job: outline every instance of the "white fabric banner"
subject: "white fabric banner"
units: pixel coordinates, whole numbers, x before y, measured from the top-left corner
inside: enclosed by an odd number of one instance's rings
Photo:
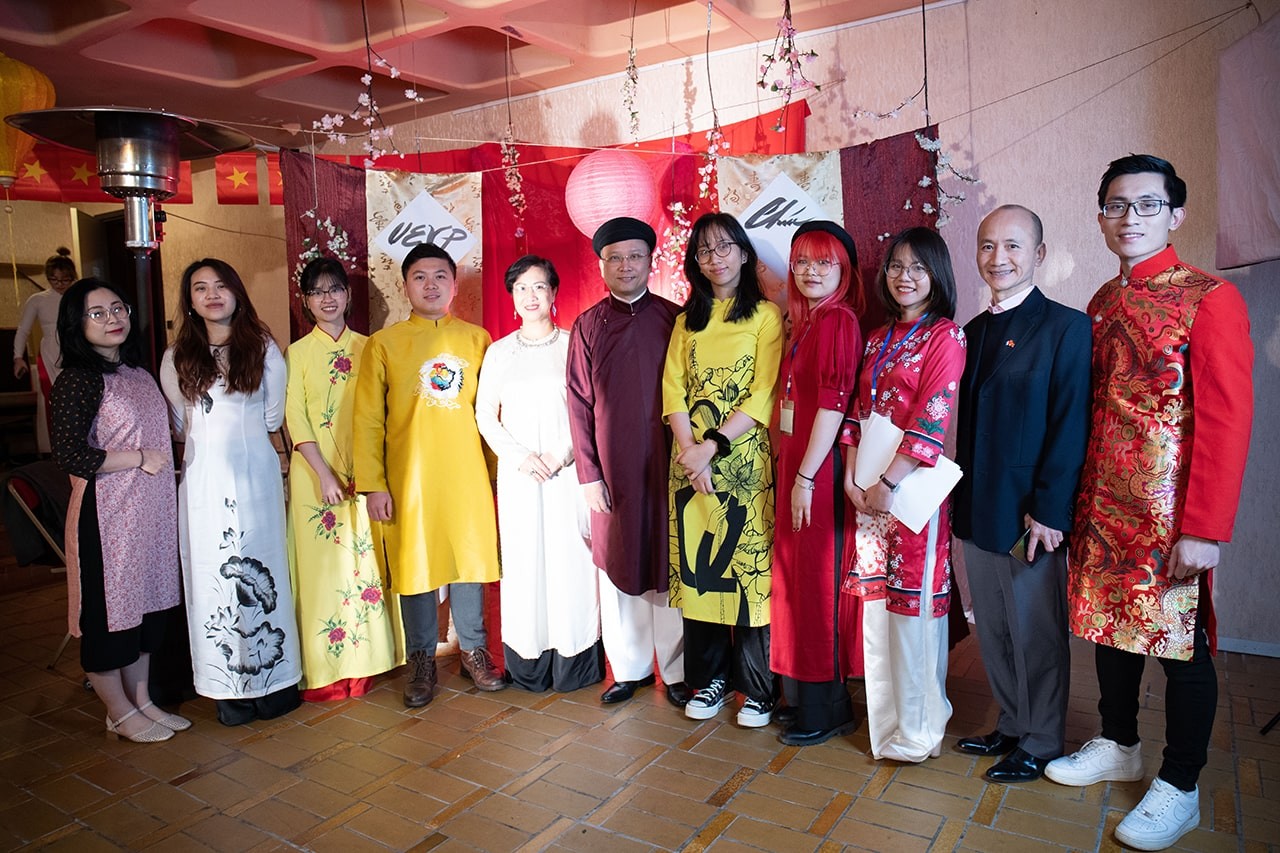
[[[718,190],[721,210],[739,218],[762,261],[758,272],[764,292],[775,302],[786,304],[785,288],[791,236],[799,225],[806,221],[827,219],[843,224],[842,182],[839,151],[770,156],[721,157],[718,162]]]
[[[400,263],[413,246],[432,241],[449,252],[458,266],[457,291],[451,312],[460,318],[479,325],[483,319],[481,267],[482,221],[481,173],[425,174],[411,172],[367,170],[366,191],[370,294],[370,332],[407,318],[411,309],[403,290]]]

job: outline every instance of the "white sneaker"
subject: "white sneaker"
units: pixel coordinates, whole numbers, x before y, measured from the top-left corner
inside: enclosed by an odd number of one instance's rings
[[[685,707],[685,714],[689,719],[702,720],[711,719],[717,715],[727,702],[726,681],[718,678],[712,680],[709,686],[696,691]]]
[[[1143,851],[1157,851],[1170,847],[1186,834],[1198,826],[1200,818],[1198,788],[1190,792],[1184,792],[1156,776],[1141,802],[1121,821],[1115,832],[1116,839],[1126,846]]]
[[[1102,737],[1095,737],[1082,746],[1077,752],[1053,760],[1046,766],[1044,775],[1051,780],[1060,784],[1072,786],[1085,786],[1104,781],[1118,781],[1125,782],[1142,780],[1144,774],[1140,743],[1125,748],[1112,740]]]
[[[772,721],[773,702],[767,703],[747,698],[737,715],[737,724],[743,727],[754,728],[766,726]]]

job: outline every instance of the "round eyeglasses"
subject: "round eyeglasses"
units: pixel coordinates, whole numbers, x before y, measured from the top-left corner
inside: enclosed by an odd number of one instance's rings
[[[120,304],[118,303],[106,309],[92,309],[86,312],[83,317],[98,325],[106,325],[109,319],[122,317],[127,318],[131,316],[132,312],[132,307],[127,304]]]
[[[918,282],[923,280],[928,274],[928,270],[923,264],[916,262],[909,265],[905,265],[897,261],[891,261],[885,268],[886,275],[890,278],[901,278],[904,274],[912,281]]]
[[[303,295],[309,298],[314,297],[326,298],[330,296],[339,296],[347,292],[347,287],[343,285],[337,284],[325,289],[316,288],[305,292]]]
[[[725,259],[738,244],[730,241],[721,241],[712,246],[704,246],[697,249],[695,253],[695,257],[700,263],[704,263],[710,260],[713,254],[717,257]]]
[[[832,268],[840,266],[839,262],[826,259],[813,260],[805,259],[798,259],[791,262],[790,268],[794,274],[801,275],[806,273],[811,269],[815,271],[820,275],[824,276],[830,272]]]

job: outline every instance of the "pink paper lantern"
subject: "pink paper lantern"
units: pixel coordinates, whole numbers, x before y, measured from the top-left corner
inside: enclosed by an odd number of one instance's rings
[[[610,149],[597,151],[584,158],[570,174],[565,189],[567,210],[576,228],[589,239],[603,223],[615,217],[626,216],[652,223],[658,200],[658,195],[652,171],[643,159],[626,151]]]

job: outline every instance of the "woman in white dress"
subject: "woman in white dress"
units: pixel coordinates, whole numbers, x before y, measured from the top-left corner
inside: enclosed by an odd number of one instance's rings
[[[501,620],[507,678],[514,686],[533,691],[571,692],[603,680],[604,658],[600,635],[597,575],[588,542],[590,521],[573,466],[565,387],[568,335],[552,321],[559,280],[551,261],[528,254],[511,265],[504,278],[522,328],[489,346],[481,368],[475,416],[482,436],[498,458],[498,517],[502,569]]]
[[[52,387],[61,369],[59,338],[56,328],[61,297],[78,278],[76,267],[67,247],[60,247],[45,262],[44,273],[50,289],[31,295],[24,303],[19,324],[14,336],[13,365],[14,376],[19,379],[32,372],[32,387],[37,391],[36,426],[37,450],[42,453],[49,452],[48,404]],[[37,324],[41,331],[38,355],[34,370],[30,371],[26,359],[28,338]]]
[[[240,277],[230,265],[214,258],[193,262],[183,274],[180,296],[182,314],[175,342],[164,354],[160,375],[176,437],[185,444],[179,499],[179,538],[196,692],[216,700],[219,720],[227,726],[279,716],[298,707],[301,672],[285,538],[284,498],[279,459],[268,434],[280,429],[284,415],[286,383],[285,360],[250,302]]]

